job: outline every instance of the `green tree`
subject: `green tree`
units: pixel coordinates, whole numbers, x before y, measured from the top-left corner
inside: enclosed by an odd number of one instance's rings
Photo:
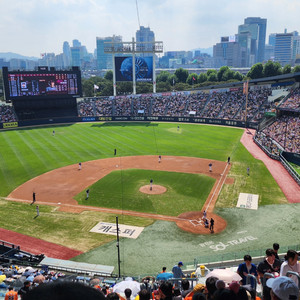
[[[136,88],[137,95],[138,94],[142,94],[151,93],[153,91],[153,87],[151,83],[143,82],[138,82]]]
[[[276,76],[282,74],[282,69],[280,63],[276,62],[268,61],[263,67],[263,73],[264,77],[269,77]]]
[[[170,76],[168,80],[168,82],[170,85],[171,86],[175,86],[176,83],[178,83],[178,79],[175,74],[174,74]]]
[[[263,67],[262,63],[258,63],[254,65],[253,65],[250,70],[247,74],[247,78],[248,77],[252,79],[256,79],[264,77],[263,76]]]
[[[198,81],[199,83],[203,83],[203,82],[207,81],[207,74],[205,73],[200,73],[198,77]]]
[[[298,65],[293,68],[293,73],[295,73],[300,72],[300,65]]]
[[[92,81],[91,80],[83,79],[82,80],[82,86],[83,96],[87,97],[91,97],[94,96],[94,85]]]
[[[186,83],[186,81],[188,77],[189,73],[188,75],[188,71],[182,68],[180,68],[175,71],[175,76],[177,77],[179,82]]]
[[[108,71],[107,71],[104,77],[107,81],[108,80],[112,81],[113,79],[113,72],[114,71],[110,70]]]
[[[176,84],[175,89],[177,91],[184,91],[190,89],[190,88],[189,84],[180,82]]]
[[[209,71],[208,69],[206,75],[207,73],[207,77],[209,77],[209,75],[213,73],[217,74],[217,70],[213,69],[209,69]]]
[[[117,85],[117,94],[120,95],[131,94],[133,91],[132,82],[127,82],[127,81],[125,82],[119,82]]]
[[[282,70],[282,74],[288,74],[292,72],[292,69],[290,64],[288,64],[284,66]]]
[[[235,79],[239,81],[242,81],[243,80],[243,76],[240,72],[236,71],[233,76],[233,79]]]
[[[217,82],[218,81],[217,74],[216,72],[211,72],[207,79],[207,81],[213,82]]]
[[[223,80],[223,75],[226,71],[230,70],[228,66],[222,66],[217,73],[218,82],[219,81],[225,81],[228,79]]]
[[[191,75],[190,73],[187,79],[186,82],[187,83],[190,85],[194,85],[198,83],[198,75],[195,73],[191,73]]]
[[[234,72],[229,68],[222,74],[221,81],[226,81],[234,79]]]
[[[113,85],[112,81],[107,81],[103,89],[101,90],[100,95],[103,96],[112,96],[113,94]]]
[[[156,77],[156,81],[159,82],[166,82],[170,80],[168,79],[172,76],[171,75],[168,71],[163,71]]]
[[[171,87],[169,83],[170,82],[158,82],[157,85],[156,90],[157,88],[157,92],[166,92],[171,91]]]

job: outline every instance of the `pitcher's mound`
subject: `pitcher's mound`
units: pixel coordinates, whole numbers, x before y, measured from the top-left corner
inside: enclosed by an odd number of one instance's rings
[[[144,185],[146,186],[142,186],[139,190],[141,192],[147,194],[162,194],[166,192],[167,190],[168,189],[163,186],[159,185],[152,185],[152,190],[150,190],[150,185]]]

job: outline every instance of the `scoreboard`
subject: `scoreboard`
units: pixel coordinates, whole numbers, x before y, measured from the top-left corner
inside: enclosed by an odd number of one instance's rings
[[[78,97],[82,95],[81,80],[81,74],[79,68],[68,71],[59,71],[49,70],[41,71],[43,70],[35,71],[10,71],[6,68],[3,68],[3,80],[5,92],[5,98],[10,100],[25,99],[32,98],[30,99],[47,98],[67,98]]]

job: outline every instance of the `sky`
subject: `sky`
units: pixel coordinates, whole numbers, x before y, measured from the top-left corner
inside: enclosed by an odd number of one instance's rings
[[[177,0],[0,0],[0,52],[13,52],[27,56],[40,57],[41,53],[62,53],[62,46],[64,41],[68,41],[72,47],[72,39],[78,39],[92,53],[96,47],[96,37],[102,37],[116,35],[121,35],[124,41],[131,41],[140,25],[147,27],[154,31],[156,40],[164,42],[164,51],[185,50],[211,47],[219,41],[221,36],[234,35],[238,30],[238,25],[243,24],[245,17],[256,17],[267,18],[267,42],[269,33],[283,32],[286,27],[289,33],[295,30],[300,31],[300,23],[299,18],[300,0]],[[139,13],[139,21],[137,15],[137,5]]]

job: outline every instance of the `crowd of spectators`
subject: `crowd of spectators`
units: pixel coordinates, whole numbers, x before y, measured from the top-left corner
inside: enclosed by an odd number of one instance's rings
[[[16,115],[12,106],[6,105],[0,105],[0,122],[2,123],[9,122],[13,122],[17,121],[17,119]]]
[[[260,89],[258,90],[254,90],[249,92],[248,96],[247,109],[247,118],[248,120],[253,118],[255,114],[259,111],[260,107],[264,104],[268,105],[267,101],[269,96],[271,95],[271,89]],[[246,100],[242,108],[237,114],[235,119],[239,120],[243,120],[245,119],[246,111]]]
[[[142,95],[138,97],[118,97],[114,99],[99,99],[85,100],[79,103],[78,108],[79,116],[113,116],[136,116],[140,115],[149,116],[161,116],[184,117],[192,116],[197,117],[216,118],[234,120],[245,120],[245,108],[246,98],[241,89],[230,91],[222,91],[209,94],[201,92],[195,93],[169,93],[157,95]],[[256,121],[263,116],[265,109],[270,107],[267,100],[271,90],[262,88],[258,90],[250,91],[248,96],[247,111],[248,122],[255,117]]]
[[[278,143],[288,152],[300,153],[300,118],[292,116],[283,116],[278,118],[275,122],[263,130],[263,134],[268,137],[274,140]]]
[[[139,111],[141,112],[143,111],[142,115],[150,115],[150,109],[152,98],[151,96],[148,96],[144,97],[132,98],[133,111],[132,115],[137,116],[140,114]]]
[[[94,102],[95,106],[96,117],[97,116],[107,116],[112,115],[112,101],[106,98],[100,100],[98,99]]]
[[[243,107],[243,105],[245,102],[246,98],[244,94],[243,94],[241,90],[237,90],[239,91],[232,91],[228,96],[228,100],[224,106],[219,116],[219,118],[224,119],[235,119],[235,116],[239,110]]]
[[[289,109],[293,110],[300,111],[300,88],[295,88],[297,89],[292,90],[288,98],[285,102],[280,105],[281,108]]]
[[[185,115],[186,117],[189,116],[191,111],[194,112],[195,112],[195,116],[200,116],[200,112],[202,111],[205,106],[205,105],[209,98],[209,95],[201,92],[202,93],[192,94],[190,95],[188,101]]]
[[[278,145],[271,137],[260,131],[256,133],[255,138],[257,142],[267,149],[267,151],[273,155],[278,156],[279,156],[283,149],[283,148]]]
[[[159,116],[166,115],[167,108],[167,104],[169,100],[169,96],[165,97],[157,97],[159,96],[155,97],[154,98],[152,101],[152,116]]]
[[[63,273],[50,271],[46,268],[42,269],[33,269],[32,267],[22,268],[12,265],[6,267],[0,266],[0,276],[2,284],[9,286],[7,296],[19,295],[22,300],[31,299],[81,299],[136,300],[208,300],[212,299],[248,300],[257,299],[272,300],[299,299],[299,287],[298,276],[288,274],[288,270],[300,275],[300,264],[298,260],[299,253],[293,250],[288,250],[283,260],[278,257],[279,244],[274,243],[272,248],[266,249],[266,256],[257,265],[253,263],[251,255],[244,255],[244,262],[234,269],[225,274],[218,269],[208,272],[201,282],[192,287],[189,277],[181,269],[184,263],[180,262],[173,267],[171,272],[167,272],[166,267],[162,267],[162,272],[155,277],[151,276],[146,276],[139,282],[130,277],[121,282],[117,282],[99,277],[79,276],[73,275],[67,276]],[[263,298],[258,297],[257,288],[262,283]]]
[[[93,116],[95,115],[94,108],[94,101],[91,99],[84,99],[84,101],[82,101],[77,105],[78,107],[78,112],[79,116],[85,117],[89,116]]]
[[[116,98],[114,103],[115,107],[115,113],[113,113],[117,116],[131,116],[132,114],[132,105],[131,98],[123,97],[119,97],[121,98]]]
[[[185,95],[178,94],[174,96],[168,96],[168,100],[166,108],[167,108],[166,115],[169,116],[176,116],[174,117],[184,116],[186,109],[187,102],[189,97]]]
[[[217,118],[219,114],[220,113],[224,103],[225,103],[229,96],[229,92],[217,92],[212,94],[211,94],[210,98],[203,110],[201,111],[200,116],[203,117],[213,118]]]

